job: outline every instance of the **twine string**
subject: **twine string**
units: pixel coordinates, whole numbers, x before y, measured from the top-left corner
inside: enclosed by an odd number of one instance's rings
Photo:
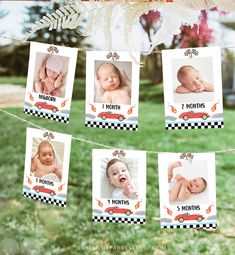
[[[26,40],[10,37],[0,35],[0,38],[16,41],[18,41],[24,43],[28,43],[28,44],[34,41],[32,40]],[[96,49],[95,49],[87,47],[79,48],[81,47],[76,47],[77,50],[81,52],[94,51],[98,50]],[[162,54],[162,50],[155,49],[150,53],[153,54]],[[235,46],[224,46],[219,48],[223,49],[234,49],[235,47]],[[143,55],[149,55],[149,51],[142,51],[144,52],[139,52]],[[198,47],[194,47],[192,48],[196,48]],[[64,46],[66,45],[61,45]]]
[[[0,112],[2,112],[7,115],[20,121],[28,124],[41,130],[47,131],[53,133],[53,131],[49,130],[34,123],[9,112],[0,107]],[[89,140],[84,139],[79,137],[76,137],[72,136],[72,140],[74,140],[89,144],[104,148],[108,149],[112,149],[125,150],[122,148],[118,148],[110,146],[105,144],[99,143]],[[210,151],[210,153],[217,153],[215,154],[224,153],[228,153],[235,152],[235,148],[231,148],[229,149],[220,150],[214,151]],[[144,150],[149,154],[157,154],[161,152],[159,151],[152,151]]]

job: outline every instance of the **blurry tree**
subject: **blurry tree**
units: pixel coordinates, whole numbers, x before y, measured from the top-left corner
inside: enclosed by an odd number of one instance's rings
[[[0,74],[5,73],[3,72],[7,72],[7,68],[3,66],[1,62],[2,62],[1,59],[1,54],[0,57]],[[8,16],[8,12],[5,11],[0,9],[0,19],[4,18],[7,14]],[[5,31],[1,30],[0,29],[0,34],[4,34]]]
[[[27,62],[29,58],[29,45],[25,43],[15,43],[13,42],[12,44],[4,45],[0,47],[0,75],[5,76],[27,76],[28,62]]]
[[[161,67],[162,65],[161,60],[161,56],[158,54],[151,54],[146,57],[145,65],[146,66],[141,69],[141,76],[144,78],[151,77],[151,83],[153,84],[157,84],[161,82],[162,80],[162,72]],[[143,14],[140,18],[140,23],[144,30],[147,34],[150,44],[152,43],[152,37],[159,29],[161,25],[162,21],[161,15],[160,12],[156,11],[150,11],[146,14]],[[163,49],[165,45],[158,46],[158,50]]]
[[[224,94],[229,93],[231,93],[232,89],[234,91],[233,85],[234,79],[234,67],[235,61],[234,56],[234,52],[229,49],[224,49],[222,52],[222,76],[223,92]]]

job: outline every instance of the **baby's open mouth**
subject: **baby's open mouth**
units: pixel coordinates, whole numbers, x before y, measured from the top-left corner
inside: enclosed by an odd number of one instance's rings
[[[126,178],[124,177],[122,177],[118,180],[121,182],[125,182],[126,180]]]

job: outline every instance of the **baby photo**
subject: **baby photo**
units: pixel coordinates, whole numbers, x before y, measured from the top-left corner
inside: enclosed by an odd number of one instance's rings
[[[167,168],[168,174],[168,180],[169,202],[170,205],[178,204],[203,203],[208,203],[208,190],[207,186],[208,180],[208,176],[207,161],[193,161],[192,163],[179,161],[174,161],[176,162],[169,163],[168,170]]]
[[[125,161],[117,158],[110,159],[101,159],[101,196],[105,198],[129,199],[138,199],[138,172],[136,171],[138,168],[138,161],[135,159],[126,159]],[[105,168],[105,174],[103,173]]]
[[[146,199],[146,152],[139,151],[107,150],[93,150],[92,157],[93,158],[92,162],[93,168],[92,172],[93,188],[93,220],[98,222],[102,219],[109,222],[132,223],[137,224],[141,224],[145,223]]]
[[[87,127],[106,128],[123,130],[138,131],[138,126],[139,82],[139,69],[140,53],[133,53],[133,58],[126,52],[107,52],[97,51],[95,52],[87,52],[86,63],[86,109],[85,124]]]
[[[51,141],[40,139],[33,138],[32,154],[31,159],[30,175],[41,178],[49,180],[57,181],[62,181],[62,171],[64,152],[64,144],[62,143]]]
[[[165,121],[165,127],[167,130],[178,129],[197,129],[220,128],[224,128],[223,113],[223,100],[222,85],[221,62],[221,49],[218,47],[201,47],[203,48],[187,49],[162,50],[163,75],[164,95]]]
[[[216,228],[216,193],[215,170],[215,157],[214,153],[194,153],[196,154],[188,153],[159,153],[158,158],[159,172],[159,176],[161,223],[162,228],[198,227],[200,228],[209,227]]]
[[[131,103],[131,62],[120,62],[116,63],[99,61],[95,61],[95,71],[96,69],[95,76],[95,95],[94,102],[96,103],[119,104],[130,105]]]
[[[68,66],[69,58],[63,56],[40,53],[36,53],[36,59],[34,79],[34,84],[33,91],[37,93],[59,97],[60,97],[64,98],[65,94],[66,86],[66,78],[68,70]]]
[[[27,128],[26,145],[27,143],[26,151],[25,166],[23,186],[23,191],[22,195],[40,201],[57,205],[64,207],[66,206],[67,189],[68,181],[69,164],[71,141],[71,136],[63,134],[35,129],[31,128]]]
[[[42,43],[30,42],[30,51],[28,71],[27,82],[24,106],[24,113],[46,118],[59,122],[68,123],[69,121],[70,109],[75,72],[77,57],[77,49],[62,46],[52,45]]]
[[[213,76],[214,78],[213,69],[213,65],[212,58],[193,58],[189,59],[173,59],[172,61],[173,79],[173,83],[174,103],[182,103],[203,102],[208,102],[214,100],[214,93]]]

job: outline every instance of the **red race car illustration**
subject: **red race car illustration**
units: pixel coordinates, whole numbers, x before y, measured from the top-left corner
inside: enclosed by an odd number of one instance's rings
[[[200,222],[204,219],[206,218],[202,216],[204,215],[198,214],[191,214],[191,215],[188,213],[183,213],[185,214],[180,214],[175,217],[174,220],[178,220],[181,223],[186,220],[198,220],[196,221]]]
[[[39,110],[41,109],[52,110],[54,113],[60,110],[56,107],[56,106],[48,104],[45,102],[38,102],[33,105],[39,109]]]
[[[205,120],[209,117],[211,117],[205,112],[198,112],[191,111],[187,112],[184,112],[179,115],[179,119],[180,118],[186,121],[191,118],[203,118],[201,119]]]
[[[126,119],[124,115],[120,114],[113,113],[109,111],[110,112],[103,112],[99,113],[97,117],[101,118],[103,120],[107,119],[105,118],[112,119],[118,119],[120,121],[124,121],[122,120]]]
[[[33,189],[34,190],[38,193],[40,192],[45,193],[47,193],[51,195],[52,196],[56,195],[56,194],[53,190],[46,188],[43,186],[42,186],[36,185],[38,186],[34,186]]]
[[[111,216],[113,213],[126,214],[128,216],[133,213],[130,209],[121,208],[115,207],[109,207],[105,209],[105,212],[108,212]]]

